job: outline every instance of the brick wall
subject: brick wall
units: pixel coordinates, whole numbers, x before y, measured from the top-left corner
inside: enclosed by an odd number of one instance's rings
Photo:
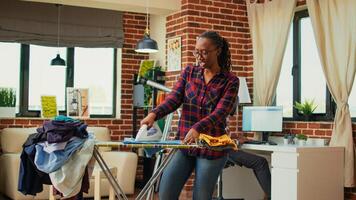
[[[216,30],[230,42],[233,68],[233,72],[237,75],[247,77],[247,82],[252,99],[253,87],[253,62],[252,43],[249,30],[245,0],[182,0],[182,9],[178,12],[168,16],[166,28],[167,30],[167,38],[180,36],[182,40],[182,67],[195,62],[192,52],[194,50],[196,38],[199,34],[207,30]],[[303,133],[314,138],[325,138],[329,139],[331,137],[333,122],[304,122],[292,121],[290,122],[285,122],[283,126],[283,132],[288,133]],[[230,131],[241,133],[241,129],[242,121],[241,117],[232,117],[230,120]],[[170,88],[179,77],[179,72],[171,72],[167,73],[167,84]],[[345,189],[345,198],[356,198],[356,192],[352,189]],[[356,141],[356,124],[353,124],[354,141]],[[302,6],[306,4],[305,0],[298,0],[298,6]],[[191,181],[184,188],[189,190],[192,186]],[[241,116],[241,111],[238,115]]]

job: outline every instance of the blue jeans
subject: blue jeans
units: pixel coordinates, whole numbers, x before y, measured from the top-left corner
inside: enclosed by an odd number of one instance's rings
[[[227,156],[218,159],[212,160],[191,156],[184,155],[179,149],[173,156],[171,160],[168,164],[164,170],[161,180],[159,188],[159,194],[160,200],[178,200],[180,193],[195,167],[195,177],[193,193],[193,200],[207,200],[211,199],[219,174],[223,168],[227,160]]]

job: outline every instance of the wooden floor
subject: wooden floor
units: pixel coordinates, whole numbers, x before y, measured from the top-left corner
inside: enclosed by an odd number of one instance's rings
[[[191,200],[192,198],[192,192],[182,191],[181,195],[180,196],[179,200]],[[136,190],[135,193],[135,195],[129,195],[128,198],[130,200],[135,200],[135,197],[138,195],[139,191],[140,190]],[[155,194],[153,198],[155,200],[159,200],[158,195],[159,194]]]
[[[181,191],[183,192],[181,194],[179,200],[191,200],[192,198],[192,192]],[[128,199],[131,200],[135,200],[137,195],[138,195],[139,191],[139,190],[136,189],[135,194],[133,195],[127,195]],[[152,199],[153,200],[159,200],[158,195],[159,194],[155,194]],[[93,200],[93,198],[87,198],[84,200]],[[108,200],[108,198],[102,198],[102,200]]]
[[[190,192],[183,191],[180,196],[179,200],[191,200],[192,198],[192,193]],[[138,195],[139,191],[137,188],[134,195],[128,195],[128,199],[131,200],[135,200],[136,196]],[[12,200],[6,197],[1,194],[0,195],[0,200]],[[158,199],[158,194],[155,194],[153,198],[154,200],[158,200],[159,198]],[[86,200],[93,200],[93,198],[86,198]],[[109,200],[106,198],[102,198],[102,200]]]

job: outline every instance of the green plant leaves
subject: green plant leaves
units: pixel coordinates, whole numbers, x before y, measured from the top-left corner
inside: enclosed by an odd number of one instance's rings
[[[144,102],[145,106],[152,106],[152,100],[153,88],[151,86],[145,85],[144,86]],[[143,76],[145,79],[155,81],[154,78],[154,72],[157,71],[161,71],[161,66],[155,66],[155,67],[148,69],[147,69],[143,75]]]
[[[297,134],[296,137],[297,139],[302,140],[307,140],[308,137],[306,135],[302,134]]]
[[[314,100],[306,100],[302,103],[296,101],[294,107],[300,112],[304,115],[310,115],[314,112],[317,107],[318,106],[314,104]]]
[[[15,107],[16,103],[16,93],[15,89],[11,88],[0,88],[0,107]]]

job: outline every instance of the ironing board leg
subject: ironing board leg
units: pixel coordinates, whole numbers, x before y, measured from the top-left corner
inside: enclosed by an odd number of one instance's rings
[[[94,146],[94,151],[93,153],[94,157],[97,161],[100,167],[109,181],[110,184],[113,188],[118,199],[121,199],[128,200],[127,196],[125,194],[122,189],[119,185],[117,181],[116,181],[109,168],[102,157],[96,146]]]
[[[159,181],[159,177],[158,179],[154,185],[151,186],[149,190],[150,190],[147,195],[146,200],[153,200],[154,192],[157,191],[158,191],[159,183],[158,185]],[[159,166],[160,166],[163,159],[164,155],[163,151],[160,151],[157,155],[155,163],[153,172],[156,172]]]
[[[163,161],[161,164],[153,174],[152,176],[146,184],[144,188],[141,191],[136,198],[136,200],[142,200],[145,195],[149,194],[151,188],[152,188],[154,184],[158,179],[162,173],[165,167],[167,166],[173,155],[177,150],[178,149],[172,149],[170,153],[168,155]]]

